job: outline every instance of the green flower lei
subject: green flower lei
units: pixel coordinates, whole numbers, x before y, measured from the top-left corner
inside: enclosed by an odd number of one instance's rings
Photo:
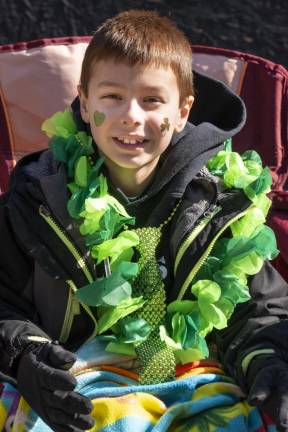
[[[98,329],[99,335],[110,329],[111,336],[105,336],[109,342],[107,350],[135,355],[134,348],[147,339],[150,331],[148,323],[132,313],[142,308],[145,302],[141,296],[134,298],[132,294],[132,284],[139,271],[137,263],[131,262],[134,247],[140,242],[135,231],[127,229],[127,225],[134,225],[135,221],[115,198],[108,193],[107,181],[100,171],[103,159],[99,159],[93,167],[89,162],[89,157],[93,152],[92,137],[83,132],[78,132],[71,112],[67,110],[55,114],[43,123],[42,129],[51,139],[49,145],[56,159],[66,164],[69,182],[67,186],[71,193],[67,206],[71,217],[80,221],[80,232],[85,238],[86,245],[97,265],[104,262],[107,275],[79,289],[74,295],[83,303],[90,306],[96,306],[99,318]],[[177,300],[167,305],[166,324],[159,327],[160,338],[173,350],[177,362],[185,363],[208,357],[209,352],[205,338],[214,328],[223,330],[238,303],[243,303],[250,298],[247,278],[259,272],[265,259],[274,259],[278,252],[273,231],[264,224],[271,203],[266,195],[271,185],[271,178],[268,168],[263,168],[259,155],[254,151],[247,151],[242,156],[232,151],[231,140],[227,140],[224,149],[207,162],[207,168],[211,173],[221,178],[226,188],[241,188],[251,201],[251,205],[244,216],[230,225],[232,237],[219,239],[192,282],[191,292],[196,300]]]
[[[222,237],[218,240],[192,282],[191,292],[197,300],[177,300],[169,304],[167,308],[167,323],[166,328],[162,327],[161,332],[167,344],[174,348],[174,353],[177,361],[184,363],[201,359],[208,357],[209,352],[205,338],[214,328],[219,330],[225,328],[237,304],[245,302],[250,299],[248,283],[248,277],[257,274],[261,269],[265,260],[273,260],[279,252],[277,248],[275,236],[271,228],[264,224],[271,202],[266,194],[270,191],[272,179],[268,168],[263,168],[260,156],[254,151],[246,151],[241,156],[236,152],[232,152],[231,138],[224,143],[224,149],[209,160],[207,166],[210,173],[221,178],[226,189],[233,188],[242,189],[251,202],[251,206],[240,219],[233,222],[230,226],[232,237]]]

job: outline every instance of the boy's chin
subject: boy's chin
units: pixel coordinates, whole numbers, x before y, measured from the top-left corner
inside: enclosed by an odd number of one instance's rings
[[[131,170],[136,171],[144,169],[148,169],[149,171],[149,167],[156,167],[159,160],[159,155],[155,158],[148,157],[144,157],[144,155],[142,155],[132,158],[110,158],[104,155],[103,154],[105,162],[105,163],[107,167],[118,171]]]

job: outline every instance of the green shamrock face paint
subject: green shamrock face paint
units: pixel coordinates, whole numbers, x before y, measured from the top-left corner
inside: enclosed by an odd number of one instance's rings
[[[95,111],[94,114],[94,122],[96,126],[97,127],[101,126],[105,119],[105,114],[102,112]]]
[[[169,120],[168,118],[164,118],[163,121],[163,122],[160,126],[161,132],[164,133],[165,131],[169,131],[170,125]]]

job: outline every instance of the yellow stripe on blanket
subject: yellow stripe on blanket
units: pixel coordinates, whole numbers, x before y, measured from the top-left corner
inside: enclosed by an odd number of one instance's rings
[[[7,411],[5,407],[1,401],[0,402],[0,430],[2,431],[4,430],[4,426],[7,418]]]
[[[27,423],[28,416],[31,409],[30,407],[23,397],[21,397],[19,403],[16,415],[13,422],[13,426],[11,430],[11,432],[25,432],[30,429],[26,428],[30,426]]]
[[[165,404],[152,395],[144,393],[138,392],[119,397],[109,398],[101,398],[92,400],[93,406],[92,417],[93,415],[96,421],[94,426],[91,430],[91,432],[96,432],[109,425],[116,422],[126,416],[136,416],[151,422],[152,424],[156,424],[166,410]]]
[[[239,398],[244,398],[244,394],[240,388],[240,387],[235,384],[231,383],[223,382],[214,382],[216,383],[211,383],[205,384],[200,387],[197,388],[193,394],[192,400],[197,400],[210,397],[216,396],[220,394],[232,394]]]

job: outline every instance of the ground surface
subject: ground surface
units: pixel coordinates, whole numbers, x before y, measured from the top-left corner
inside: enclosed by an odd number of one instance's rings
[[[288,67],[288,0],[150,0],[144,1],[138,0],[33,0],[0,0],[0,44],[4,44],[46,37],[74,35],[89,35],[105,18],[109,17],[122,10],[133,8],[153,9],[169,16],[185,31],[192,43],[235,49],[255,54],[282,64]]]

